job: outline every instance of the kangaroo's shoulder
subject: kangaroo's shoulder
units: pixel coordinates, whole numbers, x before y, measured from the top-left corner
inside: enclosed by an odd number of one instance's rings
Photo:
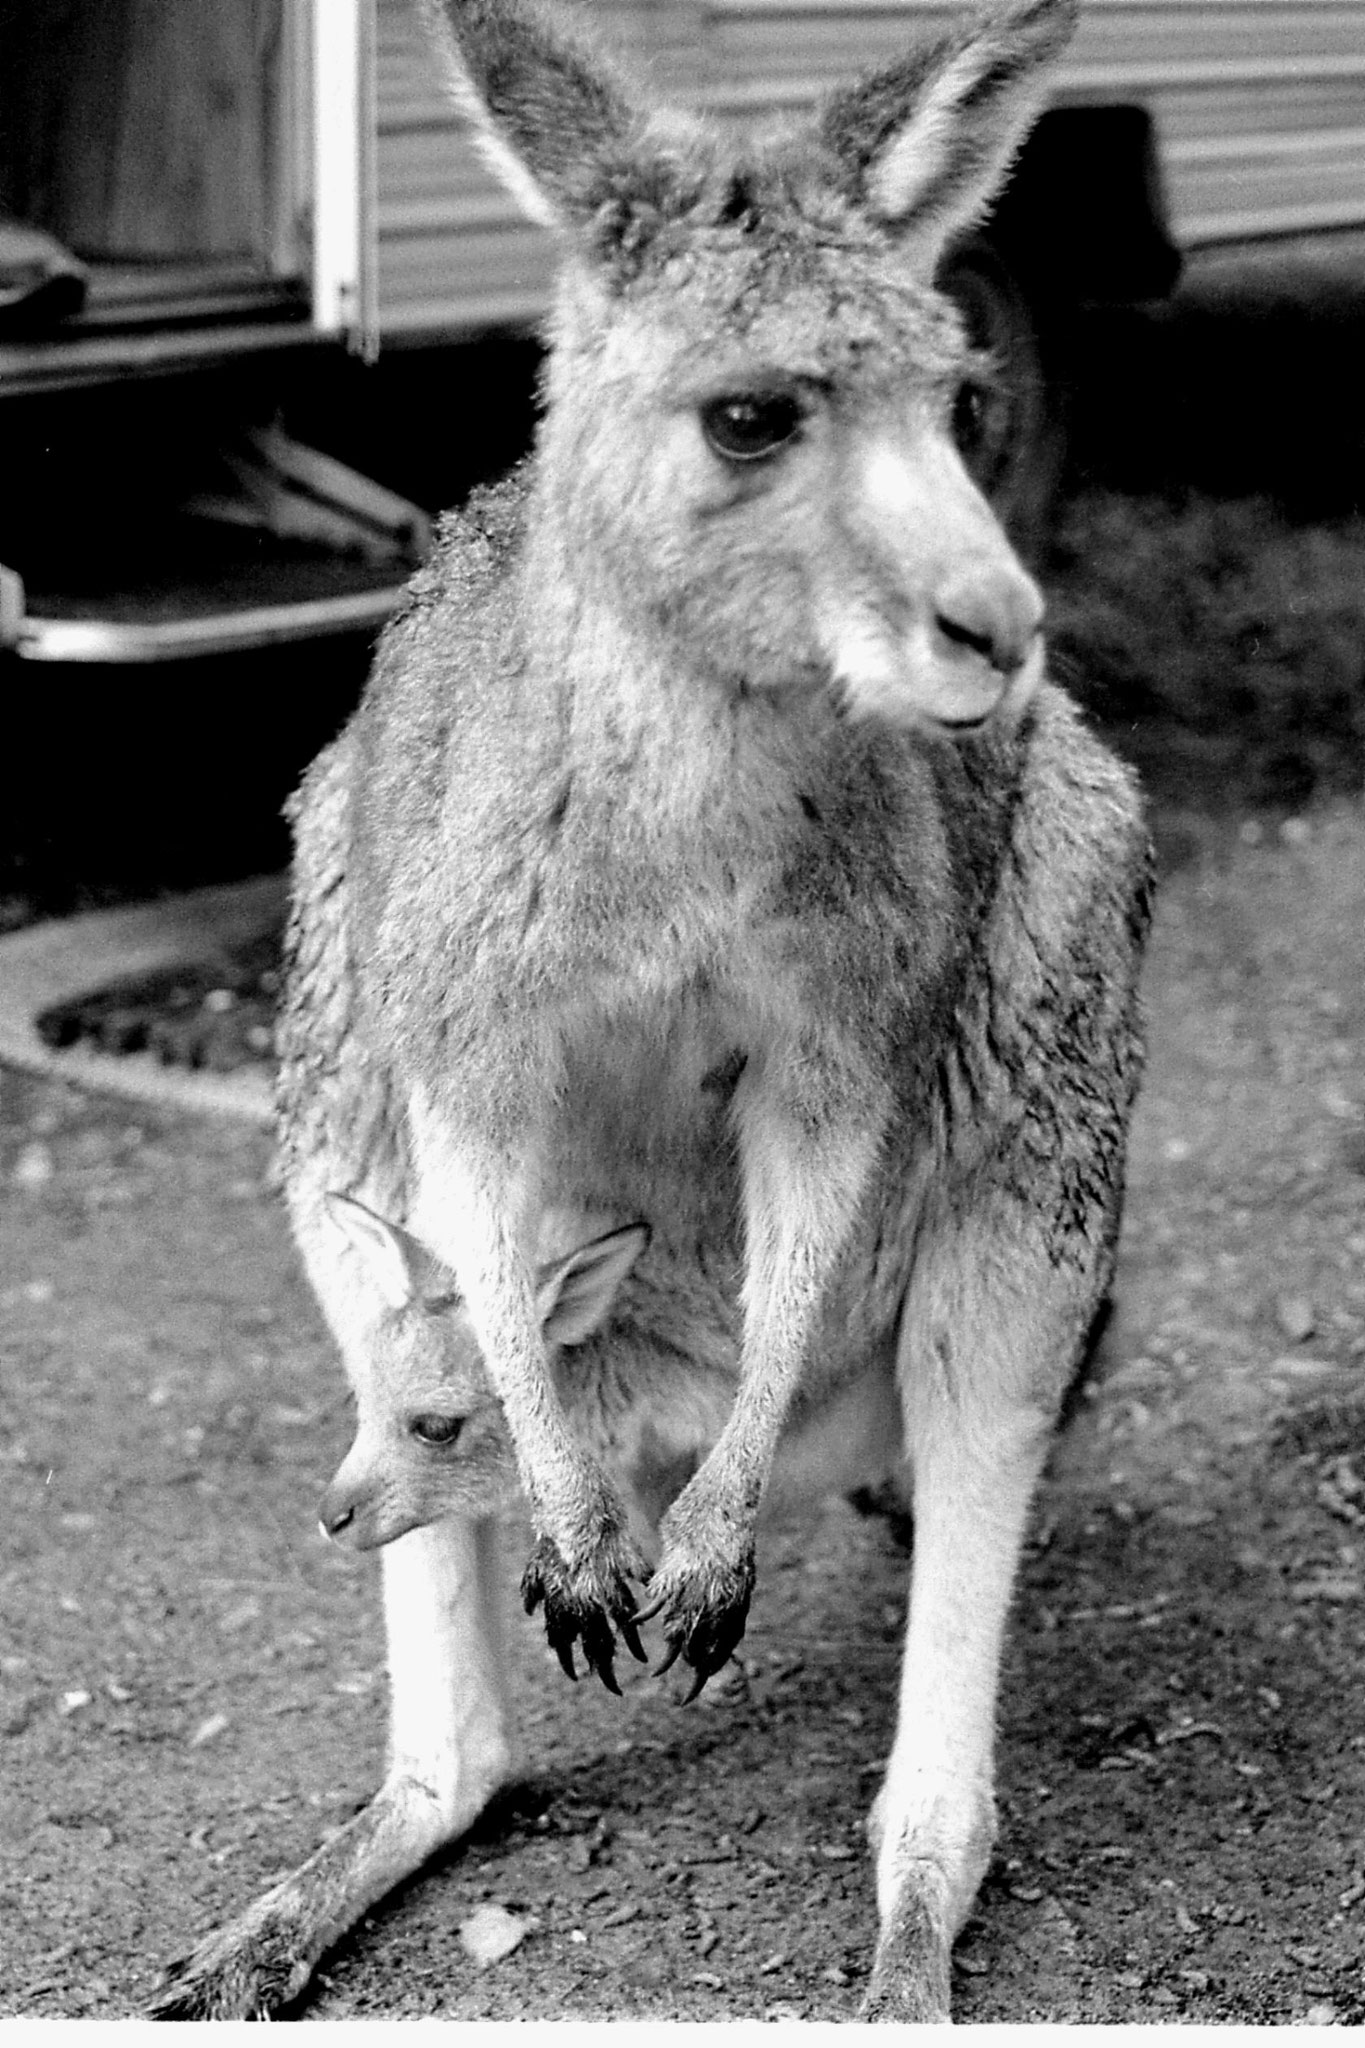
[[[1063,691],[1049,685],[1038,691],[1021,730],[1017,788],[998,882],[990,943],[992,981],[1007,1007],[1026,1012],[1037,999],[1072,1010],[1079,1000],[1095,1024],[1128,1015],[1150,918],[1153,882],[1151,841],[1136,775],[1088,727],[1079,709]]]
[[[415,703],[431,699],[438,683],[442,701],[482,685],[505,661],[516,603],[514,581],[524,533],[530,464],[523,464],[496,483],[476,489],[462,506],[442,515],[431,555],[411,579],[398,608],[381,635],[361,712],[382,722],[390,708],[407,719]]]
[[[1025,755],[1014,832],[1015,858],[1037,877],[1037,894],[1060,911],[1102,895],[1139,920],[1139,938],[1145,930],[1151,890],[1152,850],[1145,805],[1135,771],[1093,732],[1075,703],[1062,689],[1046,684],[1031,707],[1031,730]]]

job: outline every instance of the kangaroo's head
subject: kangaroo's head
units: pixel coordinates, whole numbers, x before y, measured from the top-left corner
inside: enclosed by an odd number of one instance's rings
[[[511,1499],[516,1490],[517,1468],[511,1438],[453,1277],[412,1235],[349,1196],[329,1195],[328,1210],[364,1268],[383,1309],[366,1351],[366,1377],[354,1386],[357,1420],[355,1440],[319,1504],[319,1520],[326,1535],[358,1550],[376,1547],[449,1514],[485,1515]],[[546,1343],[553,1355],[583,1342],[606,1321],[618,1290],[650,1236],[642,1223],[594,1236],[539,1269],[537,1297]]]
[[[563,243],[538,465],[541,523],[561,552],[545,569],[637,628],[665,638],[672,664],[742,691],[834,690],[849,714],[963,730],[1025,696],[1040,672],[1042,600],[965,468],[953,439],[953,414],[970,362],[960,319],[932,282],[946,246],[986,210],[1046,94],[1049,69],[1073,30],[1078,0],[1025,0],[830,95],[810,119],[736,143],[693,116],[655,108],[559,17],[527,0],[421,0],[488,155],[529,212],[559,230]]]

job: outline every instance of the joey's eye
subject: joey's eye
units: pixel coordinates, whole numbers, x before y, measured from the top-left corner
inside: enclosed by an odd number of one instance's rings
[[[727,461],[745,463],[764,459],[795,438],[804,417],[798,399],[790,392],[738,394],[712,400],[702,407],[700,416],[703,433],[712,450]]]
[[[410,1434],[425,1444],[442,1447],[452,1444],[458,1438],[465,1418],[434,1412],[420,1413],[411,1418],[409,1425]]]

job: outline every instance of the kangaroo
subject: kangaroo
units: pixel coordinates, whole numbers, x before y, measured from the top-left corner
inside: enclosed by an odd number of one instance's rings
[[[739,1344],[737,1316],[703,1273],[636,1268],[651,1233],[639,1222],[588,1237],[538,1268],[537,1297],[555,1387],[575,1433],[618,1477],[644,1552],[657,1551],[659,1519],[720,1432],[733,1399]],[[349,1197],[333,1196],[329,1205],[391,1310],[370,1346],[366,1378],[358,1384],[356,1438],[318,1508],[323,1534],[356,1550],[371,1549],[453,1513],[480,1518],[515,1504],[520,1489],[510,1436],[452,1277],[406,1230]],[[860,1331],[821,1399],[800,1399],[785,1431],[767,1493],[784,1506],[896,1474],[900,1428],[889,1344],[868,1349]],[[627,1646],[646,1662],[633,1628]],[[619,1692],[609,1664],[600,1675]]]
[[[328,1206],[388,1307],[372,1338],[366,1378],[356,1384],[356,1439],[318,1507],[323,1534],[358,1550],[374,1548],[454,1512],[483,1517],[515,1500],[518,1474],[512,1444],[453,1279],[406,1230],[352,1198],[334,1194]],[[601,1233],[539,1267],[535,1297],[551,1364],[564,1347],[579,1346],[604,1323],[622,1281],[649,1239],[646,1226],[635,1224]],[[646,1662],[632,1629],[632,1649]],[[587,1374],[575,1374],[581,1392]]]
[[[524,469],[454,514],[381,643],[362,705],[294,799],[295,864],[279,1092],[283,1184],[302,1258],[367,1416],[396,1415],[412,1389],[485,1376],[503,1446],[535,1531],[521,1591],[570,1674],[577,1654],[605,1683],[651,1621],[696,1690],[741,1640],[754,1581],[754,1519],[792,1447],[824,1430],[822,1473],[890,1444],[913,1500],[915,1541],[898,1731],[870,1820],[880,1925],[864,2016],[928,2021],[948,2015],[949,1959],[993,1842],[993,1711],[1002,1636],[1027,1515],[1062,1395],[1113,1269],[1128,1120],[1142,1062],[1137,980],[1149,908],[1150,854],[1135,785],[1045,675],[1042,598],[965,469],[951,434],[955,395],[977,367],[934,276],[947,246],[986,209],[1043,100],[1076,0],[1022,0],[829,95],[810,119],[736,141],[650,99],[563,17],[521,0],[424,0],[426,21],[493,164],[563,245],[537,449]],[[301,1991],[323,1950],[391,1886],[468,1827],[513,1768],[513,1731],[493,1596],[497,1559],[471,1437],[398,1509],[331,1497],[333,1523],[381,1539],[392,1692],[390,1768],[376,1799],[312,1859],[179,1965],[156,2009],[182,2017],[266,2012]],[[582,1343],[561,1344],[552,1271],[614,1226],[627,1235],[595,1270]],[[568,1243],[548,1243],[563,1216],[606,1220]],[[641,1535],[640,1493],[657,1532],[652,1570]]]

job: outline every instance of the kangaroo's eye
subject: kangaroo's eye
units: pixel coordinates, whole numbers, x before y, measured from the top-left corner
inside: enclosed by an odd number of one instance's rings
[[[774,392],[757,394],[737,394],[712,400],[702,407],[700,417],[703,434],[713,451],[729,462],[756,462],[770,456],[796,436],[803,419],[801,404],[792,393]]]
[[[441,1447],[451,1445],[458,1437],[462,1428],[464,1418],[435,1412],[422,1412],[411,1418],[409,1425],[410,1434],[425,1444]]]
[[[954,439],[962,456],[969,464],[979,455],[986,433],[989,397],[981,382],[967,379],[959,386],[954,397],[951,422]]]

